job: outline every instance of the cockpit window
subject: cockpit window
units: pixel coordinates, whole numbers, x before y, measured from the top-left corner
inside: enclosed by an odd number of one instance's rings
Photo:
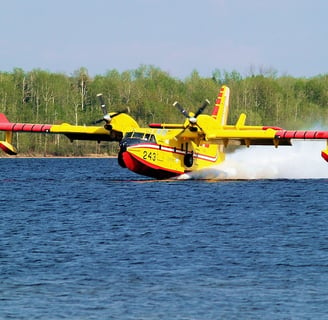
[[[139,138],[143,139],[144,137],[144,133],[136,132],[135,133],[134,131],[133,138]]]
[[[134,132],[128,132],[125,134],[125,138],[129,138],[132,137],[133,133]]]
[[[125,138],[140,139],[151,142],[152,143],[156,143],[155,135],[147,133],[146,134],[141,132],[128,132],[125,134]]]
[[[150,135],[149,141],[153,143],[156,143],[156,140],[154,135],[152,135],[154,134]]]

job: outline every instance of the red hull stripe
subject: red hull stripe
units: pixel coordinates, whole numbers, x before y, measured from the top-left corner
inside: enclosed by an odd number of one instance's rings
[[[179,154],[181,155],[185,155],[187,151],[183,151],[183,150],[171,147],[156,145],[158,144],[139,144],[137,145],[132,146],[132,148],[143,148],[159,150],[166,152]],[[194,158],[196,158],[207,161],[212,162],[216,162],[218,158],[218,155],[214,156],[209,156],[204,154],[194,153]]]
[[[178,176],[184,173],[185,172],[182,172],[171,170],[164,168],[151,164],[136,156],[131,154],[128,152],[124,152],[122,156],[125,164],[128,169],[136,173],[144,175],[158,179],[166,179]]]

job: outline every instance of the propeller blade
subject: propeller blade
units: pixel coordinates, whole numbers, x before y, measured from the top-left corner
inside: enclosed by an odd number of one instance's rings
[[[197,111],[195,114],[195,119],[198,115],[202,114],[205,109],[210,103],[208,99],[206,99],[202,105]]]
[[[101,107],[102,111],[105,117],[108,114],[106,106],[104,100],[103,96],[100,92],[98,95],[97,93],[97,96],[99,100]]]
[[[173,106],[177,107],[182,114],[187,118],[189,118],[189,114],[176,100],[173,104]]]
[[[102,122],[103,121],[107,123],[108,124],[110,123],[111,119],[123,113],[130,113],[130,108],[128,107],[118,112],[109,114],[108,113],[104,114],[104,117],[95,121],[92,122],[92,124],[97,124]]]
[[[105,120],[102,118],[97,120],[91,123],[93,124],[97,124],[102,122],[103,121]]]

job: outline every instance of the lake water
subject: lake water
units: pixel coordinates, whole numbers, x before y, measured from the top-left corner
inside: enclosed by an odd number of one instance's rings
[[[328,319],[328,179],[266,179],[222,181],[212,180],[152,181],[120,168],[114,159],[6,159],[0,159],[1,176],[0,239],[0,319],[280,319]]]

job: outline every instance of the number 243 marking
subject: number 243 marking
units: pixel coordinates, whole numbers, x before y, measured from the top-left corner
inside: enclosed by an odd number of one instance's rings
[[[156,154],[155,152],[151,152],[143,151],[143,159],[146,160],[156,161]]]

